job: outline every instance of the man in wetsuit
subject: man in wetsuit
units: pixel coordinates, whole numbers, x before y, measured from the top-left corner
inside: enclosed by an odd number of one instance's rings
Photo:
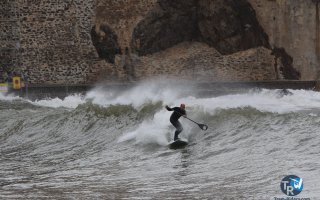
[[[181,104],[180,107],[178,107],[170,108],[170,107],[166,105],[166,109],[169,111],[174,111],[171,116],[170,119],[170,121],[172,124],[176,129],[174,137],[174,141],[179,140],[178,135],[182,132],[183,128],[181,124],[178,120],[181,116],[186,116],[185,104]]]

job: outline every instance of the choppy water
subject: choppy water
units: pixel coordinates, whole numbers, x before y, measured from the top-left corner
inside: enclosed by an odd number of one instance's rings
[[[187,199],[270,199],[286,197],[280,190],[280,181],[287,175],[293,174],[303,178],[304,188],[298,197],[303,198],[320,199],[320,93],[306,90],[289,90],[293,95],[284,95],[278,90],[254,90],[243,93],[203,98],[182,94],[179,90],[150,83],[145,83],[127,91],[110,91],[97,88],[83,96],[77,95],[68,96],[64,99],[52,99],[33,101],[21,98],[0,95],[0,199]],[[164,105],[176,106],[182,102],[186,104],[189,117],[210,127],[207,131],[200,130],[198,126],[185,119],[180,119],[185,129],[181,136],[190,142],[185,149],[175,150],[168,149],[167,145],[172,139],[174,130],[169,121],[170,113],[164,109]]]

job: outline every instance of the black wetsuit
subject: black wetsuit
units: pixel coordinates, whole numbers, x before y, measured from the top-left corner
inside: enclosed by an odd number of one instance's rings
[[[171,116],[170,119],[170,121],[172,124],[176,129],[174,137],[174,140],[177,140],[178,139],[178,135],[182,132],[183,128],[181,124],[178,120],[182,115],[186,115],[186,111],[183,109],[179,107],[169,108],[171,107],[167,107],[165,108],[169,111],[174,111]]]

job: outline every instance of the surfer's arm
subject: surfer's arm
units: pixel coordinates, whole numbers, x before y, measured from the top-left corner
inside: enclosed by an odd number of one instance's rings
[[[167,104],[165,107],[168,111],[173,111],[172,107],[171,109]]]
[[[187,117],[187,116],[186,112],[185,111],[183,115],[181,116],[185,118]]]

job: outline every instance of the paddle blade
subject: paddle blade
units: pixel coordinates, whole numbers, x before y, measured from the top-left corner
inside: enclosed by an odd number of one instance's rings
[[[197,125],[201,128],[199,129],[206,130],[208,129],[208,126],[204,124],[199,124]]]

